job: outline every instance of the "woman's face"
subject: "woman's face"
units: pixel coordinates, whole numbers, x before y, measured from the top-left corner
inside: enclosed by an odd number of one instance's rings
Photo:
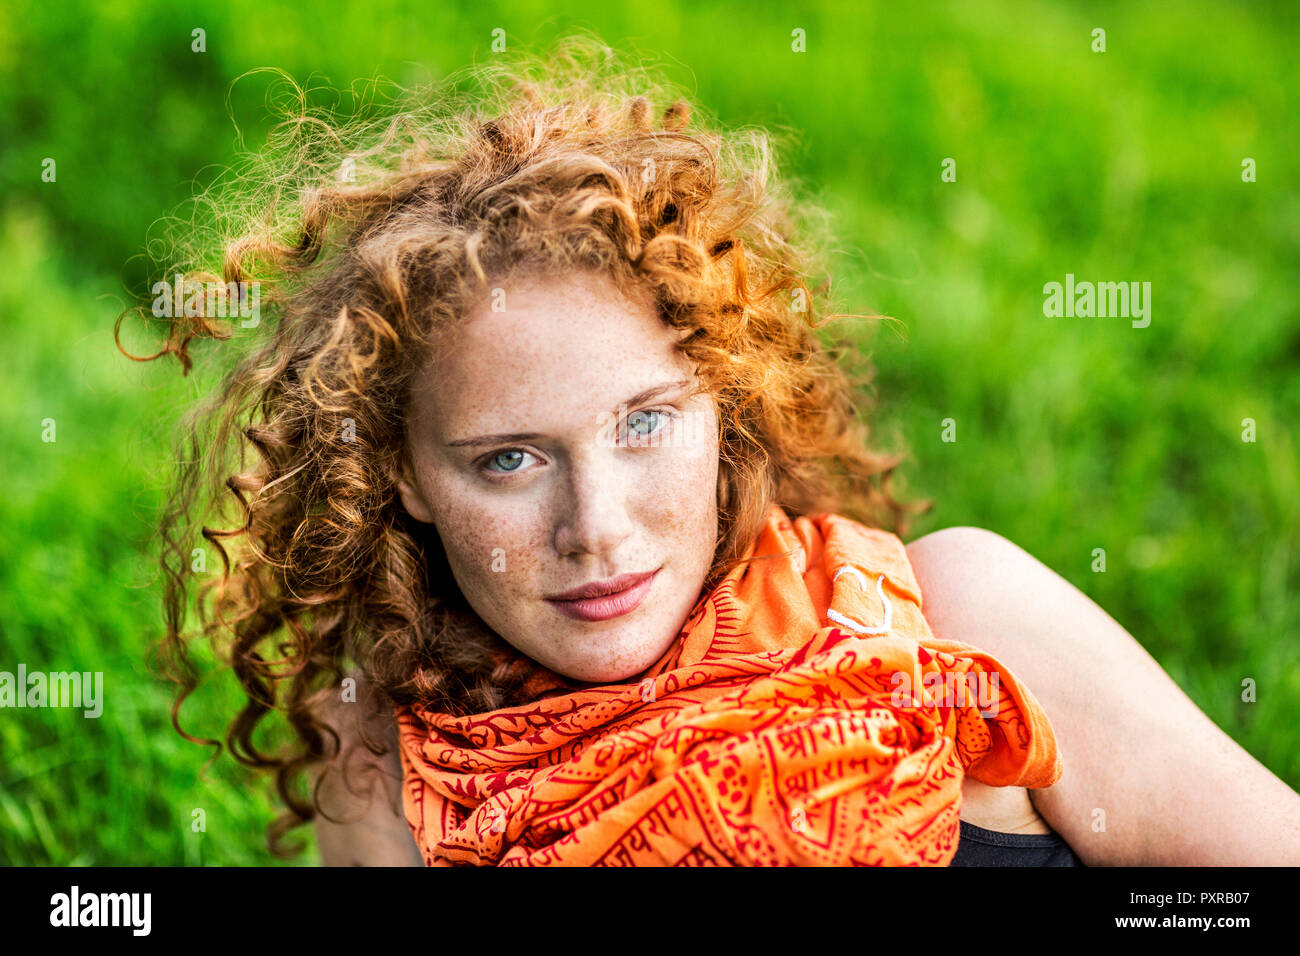
[[[652,300],[626,301],[609,277],[582,271],[570,276],[520,279],[481,305],[435,343],[430,362],[417,378],[408,412],[411,472],[398,484],[403,504],[415,519],[435,525],[456,582],[474,611],[505,641],[550,669],[581,682],[618,682],[650,667],[668,649],[698,599],[717,544],[718,417],[712,395],[693,394],[693,365],[674,348],[679,333],[661,320]],[[577,587],[648,573],[654,576],[619,594],[581,602],[554,600]]]

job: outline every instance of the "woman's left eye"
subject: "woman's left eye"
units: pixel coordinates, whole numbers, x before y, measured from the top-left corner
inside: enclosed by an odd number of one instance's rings
[[[663,410],[654,409],[635,412],[628,416],[627,420],[629,433],[632,438],[645,438],[661,430],[673,417],[673,413]]]

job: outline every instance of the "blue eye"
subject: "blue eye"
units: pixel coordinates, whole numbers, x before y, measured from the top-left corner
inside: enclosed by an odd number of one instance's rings
[[[656,432],[661,431],[664,423],[672,419],[672,414],[662,410],[652,409],[632,413],[628,418],[629,431],[636,437],[648,437]],[[653,423],[650,416],[654,416]],[[642,430],[643,425],[647,426]]]
[[[496,463],[501,464],[500,460],[510,458],[515,462],[513,466],[507,467],[500,471],[494,469],[488,468],[489,471],[497,474],[506,473],[512,473],[519,470],[519,464],[522,460],[522,455],[528,454],[517,449],[510,449],[495,453],[485,460],[484,467]]]

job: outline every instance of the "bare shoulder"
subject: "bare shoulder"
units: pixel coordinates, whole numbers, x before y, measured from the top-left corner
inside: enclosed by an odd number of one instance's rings
[[[938,637],[967,642],[996,655],[1002,650],[1011,655],[1008,665],[1033,649],[1026,676],[1045,676],[1048,668],[1070,667],[1106,659],[1108,664],[1160,668],[1138,642],[1080,589],[1011,540],[985,529],[960,525],[928,534],[905,546],[921,591],[924,616]]]
[[[1080,590],[1016,544],[989,530],[955,527],[928,534],[906,546],[920,588],[924,616],[937,638],[967,643],[992,655],[1015,675],[1044,708],[1052,724],[1064,765],[1063,777],[1051,788],[1029,791],[1035,807],[1089,865],[1239,865],[1300,863],[1300,797],[1221,730],[1177,685],[1136,638]],[[1225,693],[1236,693],[1237,678],[1225,678]]]
[[[967,642],[996,655],[1002,650],[1017,659],[1033,646],[1035,670],[1071,666],[1072,655],[1085,649],[1087,641],[1069,639],[1087,634],[1094,640],[1104,633],[1120,656],[1131,659],[1137,654],[1154,663],[1141,647],[1080,590],[1015,543],[994,532],[976,527],[958,526],[930,533],[908,544],[906,550],[921,591],[923,614],[937,637]],[[1005,662],[1015,669],[1012,659]]]
[[[1014,616],[1029,603],[1047,595],[1087,600],[1085,596],[1053,571],[1010,540],[992,531],[970,526],[957,526],[930,533],[909,543],[906,550],[920,585],[927,612],[950,613],[957,607],[977,607],[983,612],[992,611]]]
[[[1015,552],[1025,553],[1012,542],[991,530],[971,526],[955,526],[929,533],[908,543],[906,547],[911,559],[927,561],[934,559],[943,560],[959,554],[1008,557]]]
[[[1180,696],[1182,703],[1190,704],[1139,641],[1077,587],[1015,543],[994,532],[976,527],[961,526],[930,533],[907,545],[907,553],[921,590],[923,614],[937,637],[969,643],[998,657],[1032,688],[1050,690],[1064,673],[1081,689],[1098,693],[1113,685],[1118,674],[1160,679],[1164,689]]]

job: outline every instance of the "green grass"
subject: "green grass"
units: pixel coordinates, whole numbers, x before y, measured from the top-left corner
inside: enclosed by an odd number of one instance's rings
[[[900,320],[858,333],[875,360],[878,434],[911,450],[904,488],[937,504],[914,533],[960,524],[985,526],[1017,542],[1088,594],[1136,636],[1205,713],[1290,786],[1300,789],[1300,484],[1295,425],[1300,418],[1300,323],[1294,296],[1300,244],[1294,19],[1269,6],[1133,3],[1093,8],[1050,2],[918,7],[827,5],[794,17],[752,5],[645,4],[569,18],[544,5],[467,5],[453,15],[383,3],[311,23],[294,10],[240,0],[184,19],[133,3],[0,13],[0,116],[3,121],[0,311],[7,334],[0,388],[6,486],[0,504],[0,669],[104,671],[106,707],[97,721],[57,709],[0,712],[0,860],[17,864],[268,864],[263,827],[278,808],[227,756],[203,774],[206,753],[170,729],[167,693],[146,676],[142,657],[159,626],[149,525],[164,489],[175,412],[197,394],[173,369],[131,364],[112,347],[111,328],[149,224],[190,194],[191,179],[234,155],[224,100],[232,77],[258,65],[324,73],[339,86],[378,72],[400,80],[436,76],[485,55],[492,28],[504,27],[513,42],[544,41],[576,23],[680,61],[676,73],[729,123],[786,122],[803,132],[792,169],[833,209],[837,226],[836,296],[845,312],[882,312]],[[1042,286],[1070,272],[1080,279],[1151,281],[1153,321],[1044,318]],[[237,698],[227,679],[205,689],[186,710],[187,730],[219,737]],[[256,83],[239,86],[231,102],[256,141]],[[192,27],[208,30],[208,54],[188,52]],[[808,30],[808,53],[788,51],[793,27]],[[57,158],[58,182],[40,182],[40,160]],[[1107,53],[1089,51],[1090,30],[1107,28]],[[1258,161],[1258,183],[1240,181],[1244,156]],[[957,159],[957,182],[939,180],[944,157]],[[1257,702],[1241,702],[1242,679],[1257,681]],[[1106,573],[1092,572],[1093,549],[1106,549]],[[1242,419],[1256,421],[1257,441],[1242,442]],[[57,441],[40,440],[44,419],[56,420]],[[957,442],[940,441],[946,418],[956,421]],[[206,832],[191,829],[195,808],[206,812]]]

